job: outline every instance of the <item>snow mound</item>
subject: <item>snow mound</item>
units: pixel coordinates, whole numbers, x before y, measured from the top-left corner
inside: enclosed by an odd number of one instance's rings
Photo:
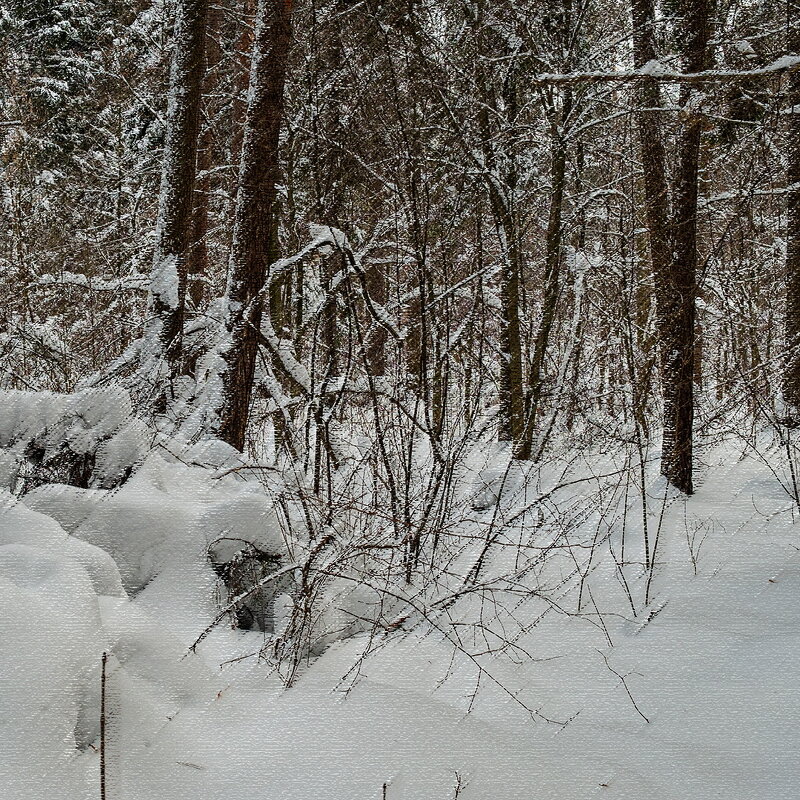
[[[75,530],[76,537],[106,551],[118,566],[125,589],[129,592],[138,592],[157,576],[163,567],[185,553],[186,533],[194,513],[193,507],[175,496],[151,488],[147,490],[136,487],[111,494],[101,502]]]
[[[102,549],[67,534],[54,519],[32,510],[6,492],[0,499],[0,545],[19,544],[39,548],[55,557],[73,561],[86,571],[95,593],[99,595],[125,596],[118,569],[112,557]]]
[[[24,498],[24,503],[28,508],[52,518],[69,533],[73,533],[95,509],[100,501],[108,495],[107,490],[90,489],[83,489],[62,484],[44,484],[27,493]]]
[[[0,739],[3,743],[3,789],[5,797],[79,798],[86,790],[74,765],[77,746],[85,746],[97,737],[99,722],[100,664],[105,645],[96,594],[86,569],[64,554],[22,544],[0,545]]]
[[[229,562],[237,552],[250,545],[262,552],[277,556],[283,555],[286,551],[286,544],[283,535],[280,520],[272,500],[263,494],[247,492],[229,497],[210,506],[197,520],[198,531],[206,540],[213,563],[222,564]]]

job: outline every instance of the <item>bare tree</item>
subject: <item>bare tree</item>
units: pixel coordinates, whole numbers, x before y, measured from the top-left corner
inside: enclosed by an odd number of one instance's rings
[[[679,152],[673,199],[672,254],[670,271],[661,285],[661,300],[662,389],[664,406],[664,426],[661,469],[671,484],[686,494],[692,494],[692,462],[694,406],[695,334],[697,280],[697,225],[699,157],[703,119],[696,104],[703,98],[692,84],[682,83],[680,92],[681,110],[681,125],[677,143]],[[686,0],[679,32],[684,45],[683,54],[684,72],[698,73],[706,68],[710,25],[708,0]]]
[[[788,417],[795,422],[800,408],[800,72],[794,71],[787,76],[787,104],[789,111],[787,161],[787,204],[786,208],[787,226],[786,259],[786,311],[785,328],[787,352],[783,392],[786,401],[790,408]],[[787,51],[800,57],[800,4],[795,0],[787,0]]]
[[[249,410],[262,315],[262,296],[269,265],[276,260],[278,250],[277,185],[280,175],[279,138],[284,106],[284,88],[291,35],[292,0],[260,0],[257,10],[256,27],[251,65],[248,107],[246,116],[234,224],[233,240],[225,299],[226,326],[228,339],[222,349],[222,393],[219,411],[221,438],[238,449],[243,449]]]
[[[187,264],[193,245],[192,236],[194,229],[191,223],[195,184],[208,0],[180,0],[177,5],[174,38],[174,49],[171,67],[166,139],[163,162],[155,251],[149,295],[150,336],[158,342],[158,359],[165,359],[170,381],[181,371],[182,335],[186,289]]]
[[[199,310],[208,299],[207,285],[210,268],[208,240],[210,223],[211,170],[214,165],[214,155],[216,135],[213,116],[217,108],[212,96],[218,91],[221,51],[218,38],[221,34],[222,6],[216,5],[209,8],[204,53],[202,98],[202,119],[197,151],[197,173],[192,220],[192,247],[187,267],[188,291],[193,307]]]

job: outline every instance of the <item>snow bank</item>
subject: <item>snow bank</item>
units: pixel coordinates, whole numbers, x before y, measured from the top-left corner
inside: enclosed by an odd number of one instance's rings
[[[126,592],[137,593],[152,580],[166,564],[179,556],[185,542],[185,530],[194,513],[192,506],[166,493],[151,488],[145,491],[137,487],[113,494],[104,499],[75,530],[75,537],[105,550],[118,566]]]
[[[0,545],[21,544],[38,548],[54,557],[73,561],[85,570],[92,584],[93,591],[99,595],[124,596],[120,574],[112,557],[104,550],[67,534],[53,518],[37,512],[7,493],[0,493]]]
[[[66,532],[73,533],[95,509],[100,501],[108,495],[107,490],[85,489],[62,484],[44,484],[25,494],[24,503],[28,508],[46,515],[54,519]]]
[[[4,760],[0,772],[3,797],[24,800],[42,797],[71,800],[97,796],[100,671],[102,652],[110,652],[107,681],[109,785],[117,797],[140,786],[136,765],[120,758],[119,747],[139,756],[183,707],[206,696],[210,702],[220,687],[203,658],[184,659],[188,646],[217,614],[218,581],[207,556],[208,539],[196,522],[201,516],[250,536],[262,546],[283,547],[267,498],[252,485],[236,477],[215,479],[210,469],[186,464],[165,452],[164,457],[153,453],[126,484],[113,492],[54,484],[39,486],[20,499],[5,491],[0,491],[0,738]],[[208,638],[204,652],[215,668],[223,659],[240,657],[245,642],[241,633],[222,626]],[[206,454],[208,447],[194,448],[194,455]],[[136,595],[129,601],[125,589]]]
[[[100,660],[105,647],[97,598],[91,580],[85,568],[68,556],[21,544],[0,545],[0,724],[0,740],[3,744],[3,795],[9,798],[46,797],[73,800],[86,795],[86,787],[75,767],[76,746],[86,745],[97,737],[99,718]]]
[[[6,493],[0,514],[0,741],[10,743],[2,786],[14,800],[97,797],[97,754],[82,744],[96,743],[98,668],[101,651],[109,649],[109,796],[116,800],[252,798],[386,800],[589,798],[680,800],[795,800],[800,779],[794,744],[800,741],[800,690],[794,677],[800,645],[800,574],[795,505],[778,481],[780,454],[770,451],[764,461],[741,459],[731,446],[707,453],[695,496],[687,500],[668,489],[648,464],[643,500],[635,475],[628,487],[603,453],[558,466],[506,471],[496,449],[475,454],[457,489],[465,515],[441,532],[440,551],[451,558],[438,586],[422,577],[381,583],[381,567],[403,553],[374,535],[376,529],[348,509],[315,542],[289,540],[271,495],[244,470],[232,472],[226,449],[206,446],[151,453],[126,484],[111,492],[60,487],[38,487],[19,501]],[[275,586],[276,637],[219,624],[192,654],[187,649],[218,615],[216,566],[236,557],[243,543],[306,568],[303,588]],[[295,656],[294,688],[284,692],[272,652]],[[651,582],[642,557],[645,520],[656,565]],[[217,456],[214,470],[203,468],[204,448]],[[480,557],[482,565],[477,581],[464,580]]]

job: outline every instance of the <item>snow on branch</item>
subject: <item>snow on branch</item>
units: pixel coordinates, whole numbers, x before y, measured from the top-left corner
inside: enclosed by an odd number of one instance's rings
[[[147,291],[149,278],[145,275],[132,275],[118,278],[108,277],[93,278],[82,273],[77,273],[65,271],[58,274],[48,274],[42,275],[29,284],[29,288],[52,286],[77,286],[97,291],[109,291],[114,292],[122,290]]]
[[[554,73],[543,73],[532,77],[529,82],[535,85],[566,85],[579,83],[630,82],[647,79],[653,79],[665,82],[688,83],[721,82],[733,82],[763,77],[770,77],[783,73],[791,73],[800,69],[800,56],[787,56],[777,59],[765,67],[749,70],[708,70],[691,73],[683,73],[671,69],[658,60],[649,61],[638,70],[611,72],[582,72],[558,74]]]

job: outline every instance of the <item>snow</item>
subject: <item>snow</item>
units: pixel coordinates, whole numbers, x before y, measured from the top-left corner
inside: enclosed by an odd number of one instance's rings
[[[187,471],[176,467],[169,469],[165,460],[157,453],[153,453],[135,476],[120,490],[103,497],[74,531],[75,537],[100,547],[112,556],[119,568],[126,591],[135,593],[141,590],[165,570],[184,559],[196,560],[205,556],[203,544],[191,536],[193,521],[202,508],[198,501],[196,484],[181,481]]]
[[[50,491],[41,491],[31,505],[19,502],[12,496],[4,492],[0,493],[0,545],[7,546],[19,544],[37,548],[55,557],[76,563],[85,571],[96,593],[113,596],[124,596],[122,585],[116,563],[106,551],[67,534],[53,517],[37,512],[34,508],[47,508],[51,505],[68,508],[70,495],[75,499],[73,492],[66,487],[48,487]],[[67,510],[62,518],[68,520],[76,515]],[[67,490],[62,493],[57,490],[62,489]]]
[[[657,59],[652,59],[645,64],[639,69],[639,73],[656,77],[662,77],[674,74],[674,71],[665,66],[662,62]]]
[[[800,56],[794,55],[784,55],[775,60],[761,70],[761,72],[771,72],[791,69],[800,65]]]
[[[348,245],[347,235],[339,229],[326,225],[321,225],[313,223],[309,225],[309,232],[313,241],[309,246],[318,246],[321,244],[328,244],[332,253],[334,248],[341,251],[345,249]]]
[[[151,296],[158,298],[168,309],[174,309],[178,307],[179,299],[179,281],[177,267],[177,257],[173,254],[162,256],[153,267],[150,289]]]
[[[198,518],[197,525],[199,535],[206,540],[212,560],[216,563],[222,564],[228,562],[234,554],[249,544],[264,552],[280,556],[286,552],[286,546],[279,517],[274,506],[274,501],[260,493],[243,493],[226,499],[212,505]]]
[[[696,495],[686,500],[668,490],[649,459],[648,510],[651,549],[658,538],[650,606],[643,605],[647,576],[641,564],[641,509],[636,490],[626,494],[597,478],[612,471],[608,455],[594,454],[575,467],[509,472],[504,486],[503,449],[477,449],[462,487],[466,511],[455,537],[482,542],[492,524],[499,535],[488,552],[480,580],[496,587],[494,609],[475,591],[457,597],[458,580],[447,589],[455,599],[436,606],[419,586],[395,587],[390,599],[336,555],[350,533],[343,517],[314,564],[335,576],[320,583],[311,657],[288,690],[269,661],[250,656],[288,630],[295,609],[287,593],[277,599],[276,635],[217,627],[191,652],[189,647],[219,613],[218,584],[205,551],[225,560],[234,537],[303,563],[308,546],[289,538],[272,492],[244,473],[153,453],[130,480],[113,492],[43,485],[18,500],[8,494],[0,511],[0,656],[4,797],[96,798],[98,781],[99,660],[108,649],[108,790],[113,798],[282,798],[390,799],[469,798],[617,798],[782,800],[796,797],[800,768],[794,753],[800,740],[800,690],[793,669],[800,654],[800,553],[796,541],[797,505],[778,481],[777,451],[762,441],[769,465],[726,444],[706,453]],[[514,569],[522,534],[510,521],[538,502],[532,541],[544,550],[516,575],[528,588],[561,586],[544,597],[503,595],[501,576]],[[623,510],[628,516],[626,565],[617,568],[607,548],[618,548]],[[598,541],[594,556],[562,548],[581,531]],[[456,552],[450,568],[462,576],[479,551],[471,544]],[[498,628],[515,645],[504,653],[484,654]],[[632,614],[619,581],[622,568],[638,614]],[[598,514],[596,488],[605,486],[607,514]],[[216,450],[207,444],[194,451],[196,460]],[[472,502],[488,486],[493,498]],[[130,599],[120,590],[115,561]]]
[[[0,736],[3,746],[3,788],[5,798],[42,797],[71,799],[85,795],[85,779],[78,768],[76,745],[84,745],[97,738],[99,714],[99,664],[104,642],[97,598],[86,570],[67,556],[24,544],[4,544],[0,546]]]
[[[94,487],[108,487],[117,485],[140,463],[149,449],[152,438],[143,423],[135,417],[129,393],[118,386],[95,388],[86,388],[73,394],[60,394],[49,392],[0,391],[0,448],[4,449],[0,478],[3,486],[12,490],[25,469],[32,448],[41,452],[40,465],[58,470],[58,460],[67,451],[76,456],[91,456],[95,459],[90,480]]]

